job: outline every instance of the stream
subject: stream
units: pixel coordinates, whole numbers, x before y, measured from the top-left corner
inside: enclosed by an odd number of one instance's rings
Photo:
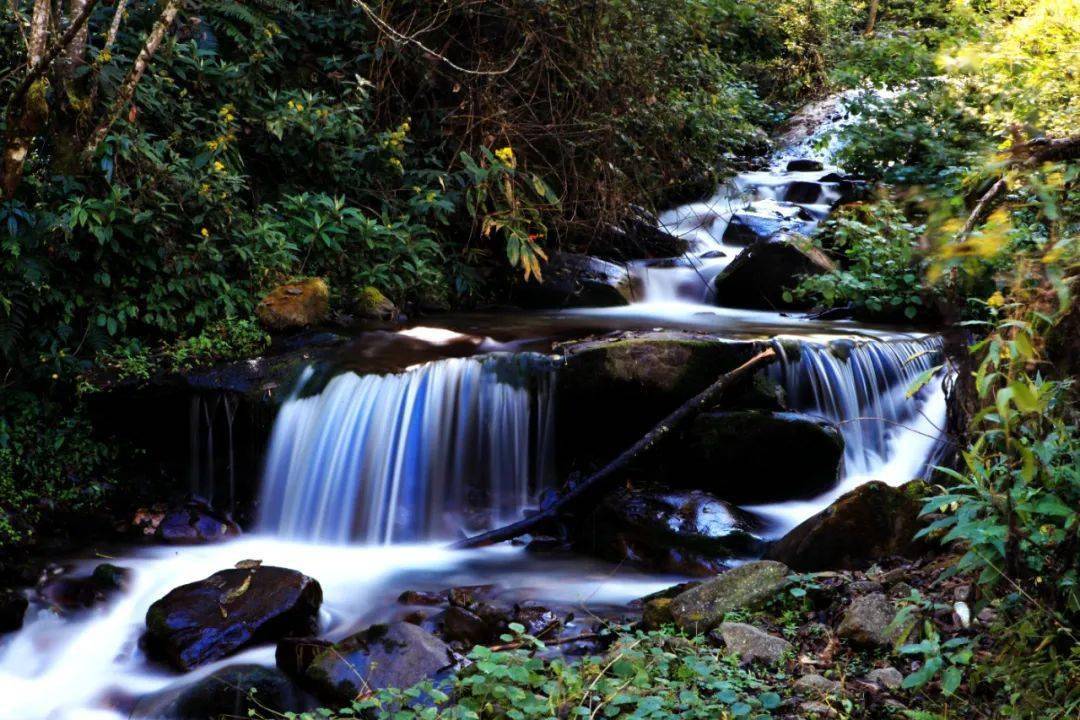
[[[195,681],[227,665],[247,662],[273,665],[275,648],[263,645],[183,675],[148,660],[139,644],[148,605],[175,587],[249,559],[302,571],[322,584],[321,636],[337,640],[371,623],[396,617],[396,597],[403,591],[496,583],[504,601],[534,600],[586,614],[625,607],[630,601],[684,580],[577,555],[532,553],[511,545],[468,551],[448,550],[449,540],[517,519],[558,483],[553,453],[559,429],[553,415],[559,363],[549,354],[556,341],[614,331],[679,330],[737,339],[785,337],[783,358],[770,371],[795,410],[836,423],[846,444],[839,483],[818,497],[742,507],[762,519],[765,539],[777,538],[852,488],[873,478],[896,486],[918,476],[935,455],[946,402],[938,379],[910,398],[907,388],[932,363],[937,340],[917,331],[811,319],[800,313],[718,307],[711,282],[745,248],[727,236],[733,214],[748,210],[788,229],[809,233],[841,197],[830,177],[829,152],[814,141],[849,118],[836,116],[806,136],[789,141],[767,169],[739,175],[708,200],[673,209],[659,218],[665,229],[688,242],[682,257],[630,263],[636,302],[622,307],[430,317],[396,334],[428,347],[396,372],[369,372],[359,359],[320,387],[308,387],[309,370],[280,406],[267,450],[256,520],[250,532],[230,541],[202,546],[125,548],[108,561],[132,570],[127,589],[89,610],[61,615],[41,602],[32,602],[22,630],[0,638],[0,718],[7,720],[114,720],[131,716],[142,696]],[[71,574],[88,573],[102,557],[67,560]],[[820,160],[822,169],[788,170],[790,160]],[[479,514],[470,494],[483,487],[486,505]],[[832,352],[836,342],[845,343],[846,353]]]

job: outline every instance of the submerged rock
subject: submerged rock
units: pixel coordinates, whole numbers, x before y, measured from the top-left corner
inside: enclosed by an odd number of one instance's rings
[[[769,561],[755,561],[732,569],[675,597],[671,605],[672,617],[679,628],[691,633],[704,633],[720,624],[726,613],[741,609],[754,609],[771,598],[788,584],[789,568],[781,563]]]
[[[761,240],[765,240],[779,233],[786,232],[797,232],[805,234],[813,224],[813,217],[805,210],[793,204],[768,201],[758,201],[747,208],[733,214],[723,236],[723,243],[731,245],[748,245]]]
[[[304,672],[304,679],[325,702],[346,703],[366,692],[388,687],[407,688],[422,680],[434,677],[454,662],[449,646],[438,638],[417,626],[402,622],[385,625],[374,625],[317,654]]]
[[[243,664],[223,668],[191,684],[165,690],[143,698],[132,709],[130,716],[133,720],[185,720],[219,718],[248,718],[250,712],[258,712],[266,716],[277,716],[282,713],[303,711],[313,708],[313,699],[296,686],[286,675],[277,669],[251,664]]]
[[[312,278],[278,286],[262,299],[256,308],[256,316],[265,329],[277,331],[307,327],[325,322],[329,308],[329,288],[322,278]]]
[[[784,639],[765,632],[749,624],[733,622],[723,622],[713,633],[720,638],[727,649],[739,656],[742,663],[747,664],[761,662],[767,664],[777,664],[789,653],[793,650],[792,644]]]
[[[312,635],[317,628],[318,611],[322,600],[322,591],[318,582],[294,570],[271,566],[261,566],[256,568],[223,570],[205,579],[176,588],[150,606],[146,615],[148,649],[178,669],[185,671],[224,657],[252,644],[275,641],[283,637]]]
[[[864,569],[879,560],[892,556],[911,555],[918,546],[913,539],[920,526],[918,518],[920,509],[919,491],[923,486],[920,482],[895,488],[873,480],[858,487],[842,496],[824,510],[798,525],[768,550],[767,557],[784,563],[800,572]]]
[[[104,563],[97,566],[89,576],[73,576],[62,574],[48,576],[38,586],[37,595],[56,610],[73,611],[89,608],[108,599],[111,595],[125,587],[130,573],[128,569]]]
[[[542,269],[543,281],[524,281],[517,284],[512,293],[515,301],[528,308],[593,307],[621,306],[629,304],[632,298],[629,274],[624,266],[586,255],[567,253],[554,253]]]
[[[758,524],[754,517],[705,492],[694,490],[673,490],[646,483],[643,487],[624,487],[606,495],[590,522],[582,526],[575,546],[616,561],[632,560],[666,572],[682,572],[690,574],[714,573],[723,567],[722,560],[737,555],[753,554],[761,544],[755,534]]]
[[[680,448],[682,474],[695,477],[695,482],[717,496],[736,503],[759,503],[814,497],[834,486],[837,481],[844,449],[844,441],[836,425],[799,413],[751,411],[706,412],[699,415],[687,430]]]
[[[797,240],[791,236],[782,235],[765,241],[755,242],[738,255],[714,281],[716,301],[720,306],[762,309],[807,309],[810,303],[784,300],[784,293],[797,285],[802,277],[830,272],[836,268],[825,254],[805,240]]]

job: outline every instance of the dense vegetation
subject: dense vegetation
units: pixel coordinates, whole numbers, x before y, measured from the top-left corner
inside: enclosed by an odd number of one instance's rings
[[[5,158],[0,224],[0,352],[5,366],[0,404],[0,544],[30,539],[43,516],[96,510],[118,482],[118,450],[79,412],[93,369],[119,365],[139,376],[257,352],[268,342],[251,318],[258,298],[281,281],[313,275],[328,278],[334,307],[346,313],[368,285],[409,307],[458,307],[498,300],[511,275],[542,276],[545,256],[558,247],[610,252],[630,206],[655,208],[696,194],[766,147],[768,134],[798,102],[848,87],[890,87],[851,100],[864,120],[843,130],[840,165],[878,183],[875,196],[831,218],[812,240],[839,260],[837,272],[809,279],[792,292],[875,319],[945,322],[955,455],[926,506],[932,538],[961,548],[953,573],[969,574],[998,618],[977,657],[927,640],[906,653],[922,655],[924,673],[907,683],[922,717],[1076,717],[1080,706],[1080,433],[1077,415],[1080,142],[1053,144],[1080,130],[1080,3],[1075,0],[901,0],[866,3],[735,0],[474,1],[371,3],[208,0],[204,2],[71,3],[71,15],[44,22],[44,39],[34,40],[35,12],[52,4],[17,0],[0,8],[0,94],[9,99],[2,126]],[[590,714],[753,716],[774,708],[785,679],[756,677],[691,641],[672,652],[667,635],[621,638],[634,646],[616,666],[539,661],[525,648],[474,651],[474,668],[457,679],[451,717],[549,717],[555,707],[580,707]],[[88,29],[33,78],[34,61],[59,42],[84,7]],[[168,20],[142,77],[130,73],[148,40]],[[400,704],[402,696],[389,692],[359,705]]]

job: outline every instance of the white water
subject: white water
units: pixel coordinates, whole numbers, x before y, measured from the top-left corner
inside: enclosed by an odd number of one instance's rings
[[[318,396],[288,399],[279,412],[267,454],[259,528],[280,537],[342,543],[357,541],[373,544],[456,537],[459,533],[468,508],[488,508],[487,524],[467,528],[476,531],[520,519],[520,513],[550,481],[552,437],[550,361],[543,357],[524,354],[438,360],[398,374],[357,376],[354,372],[337,375]]]

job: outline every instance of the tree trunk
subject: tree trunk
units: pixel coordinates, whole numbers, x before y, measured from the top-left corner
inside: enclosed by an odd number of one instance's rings
[[[707,388],[663,419],[649,432],[601,469],[578,484],[547,508],[518,522],[455,543],[455,548],[473,548],[486,546],[515,538],[551,521],[571,507],[608,489],[611,484],[619,479],[618,473],[633,460],[653,447],[660,441],[705,409],[713,405],[727,389],[753,371],[773,360],[777,352],[771,348],[756,355],[745,363],[720,377]]]
[[[879,8],[879,0],[870,0],[868,20],[864,30],[864,35],[868,36],[873,34],[875,29]]]
[[[91,134],[82,154],[84,160],[92,157],[114,124],[131,102],[138,84],[163,40],[170,29],[180,8],[181,0],[168,0],[127,75],[120,86],[113,104]]]

